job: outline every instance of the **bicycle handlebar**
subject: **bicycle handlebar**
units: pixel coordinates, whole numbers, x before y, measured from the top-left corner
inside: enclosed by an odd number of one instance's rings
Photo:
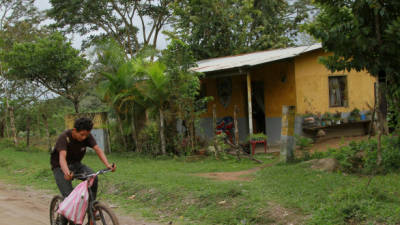
[[[96,176],[102,174],[104,174],[111,171],[111,169],[107,168],[105,169],[100,170],[95,173],[91,174],[75,174],[73,175],[73,179],[78,179],[85,180],[91,177]],[[115,164],[113,162],[112,166],[113,168]]]

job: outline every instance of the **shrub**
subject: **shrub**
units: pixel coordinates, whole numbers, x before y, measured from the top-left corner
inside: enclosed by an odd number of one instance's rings
[[[386,173],[395,171],[400,169],[400,136],[383,136],[382,139],[382,160],[381,167],[377,169],[377,141],[373,139],[357,142],[352,142],[347,146],[343,146],[339,148],[335,149],[329,149],[326,155],[328,157],[332,157],[336,158],[339,162],[341,171],[349,173],[361,173],[370,174],[378,172],[381,173]]]
[[[140,132],[138,136],[138,140],[139,150],[143,153],[151,154],[155,155],[160,153],[160,147],[159,130],[158,125],[154,122],[149,122]]]
[[[267,136],[263,133],[255,133],[257,134],[252,134],[248,135],[248,137],[246,139],[247,142],[252,141],[250,140],[255,141],[267,140]]]
[[[299,150],[302,152],[303,158],[307,160],[308,159],[310,158],[310,148],[311,148],[313,144],[313,140],[310,138],[298,135],[295,135],[296,142],[296,146],[297,144]]]

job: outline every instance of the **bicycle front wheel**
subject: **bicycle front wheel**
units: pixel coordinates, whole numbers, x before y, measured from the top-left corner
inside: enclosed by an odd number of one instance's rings
[[[96,203],[94,206],[95,211],[99,212],[98,213],[98,215],[96,219],[96,225],[119,225],[119,223],[116,216],[110,208],[101,203]]]
[[[62,221],[61,215],[57,213],[58,208],[60,203],[63,201],[63,197],[56,195],[58,196],[54,196],[50,204],[50,225],[57,225],[61,224],[61,219]]]

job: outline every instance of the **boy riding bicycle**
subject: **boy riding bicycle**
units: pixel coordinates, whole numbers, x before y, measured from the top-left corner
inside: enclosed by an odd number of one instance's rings
[[[87,118],[80,118],[75,120],[74,127],[75,128],[64,131],[58,138],[55,146],[52,152],[50,161],[52,170],[58,187],[63,197],[67,197],[71,193],[73,189],[71,181],[73,177],[73,174],[90,174],[94,173],[92,169],[81,163],[81,161],[85,155],[86,151],[86,147],[92,148],[106,167],[110,169],[114,172],[116,168],[115,164],[111,165],[108,161],[107,158],[102,150],[97,144],[91,133],[90,133],[93,127],[93,122]],[[91,188],[95,199],[96,198],[98,178],[96,177]],[[66,225],[68,222],[64,217],[62,224]]]

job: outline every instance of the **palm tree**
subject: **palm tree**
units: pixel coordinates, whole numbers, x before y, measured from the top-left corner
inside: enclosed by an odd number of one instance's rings
[[[140,96],[138,91],[136,91],[137,82],[140,81],[135,64],[132,60],[128,60],[123,51],[119,48],[117,44],[111,41],[99,46],[97,50],[98,55],[98,67],[96,68],[105,79],[98,85],[98,92],[102,100],[110,105],[115,112],[117,119],[119,128],[124,146],[127,150],[128,146],[128,143],[125,135],[126,133],[123,125],[127,123],[123,120],[130,121],[130,127],[133,141],[136,143],[137,138],[134,120],[134,109],[135,103]]]
[[[170,84],[168,78],[165,74],[166,67],[163,63],[159,62],[149,62],[145,68],[147,78],[144,83],[140,88],[146,100],[154,107],[159,111],[159,117],[160,135],[162,155],[166,155],[166,144],[164,130],[164,109],[165,111],[167,101],[169,97],[169,90],[168,85]]]

